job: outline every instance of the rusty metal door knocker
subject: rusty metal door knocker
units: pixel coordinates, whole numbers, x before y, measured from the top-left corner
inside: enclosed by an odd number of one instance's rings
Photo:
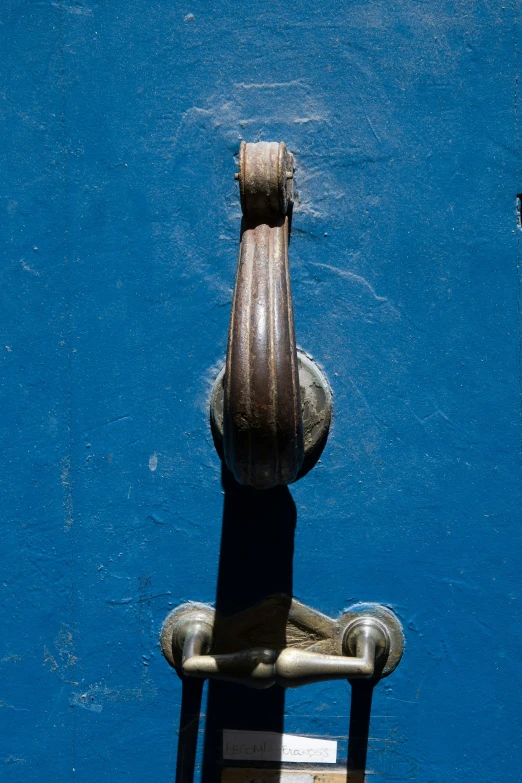
[[[284,143],[262,142],[249,144],[241,142],[238,178],[243,215],[238,265],[230,323],[226,365],[216,380],[211,397],[211,424],[217,448],[237,481],[241,484],[264,489],[293,482],[314,464],[325,443],[330,425],[332,400],[328,382],[315,362],[302,351],[296,349],[288,257],[289,225],[292,213],[294,160]]]

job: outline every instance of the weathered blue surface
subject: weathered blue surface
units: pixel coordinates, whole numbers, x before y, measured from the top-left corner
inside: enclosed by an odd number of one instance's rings
[[[520,780],[520,586],[519,243],[514,200],[522,185],[518,157],[517,4],[439,0],[389,2],[255,3],[148,0],[3,0],[1,14],[3,140],[1,149],[3,418],[0,731],[0,778],[8,782],[132,783],[174,779],[181,687],[157,648],[161,622],[171,607],[186,599],[215,600],[223,505],[220,466],[206,423],[210,383],[223,360],[240,224],[234,157],[240,140],[285,140],[296,156],[300,201],[294,213],[291,259],[298,342],[322,364],[334,389],[335,423],[321,463],[291,490],[297,513],[292,582],[296,596],[333,616],[358,599],[394,606],[406,628],[408,648],[398,671],[375,691],[368,754],[371,781],[491,783]],[[287,693],[285,730],[340,738],[345,757],[351,689],[337,682]],[[259,552],[243,553],[247,564],[268,555],[272,544],[258,519]]]

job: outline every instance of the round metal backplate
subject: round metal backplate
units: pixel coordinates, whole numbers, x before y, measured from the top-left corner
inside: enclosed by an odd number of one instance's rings
[[[378,677],[385,677],[392,673],[398,665],[403,654],[405,641],[402,627],[396,615],[388,608],[378,604],[370,603],[359,603],[349,608],[341,617],[339,623],[343,636],[348,626],[358,619],[364,617],[373,617],[379,620],[385,627],[387,632],[389,643],[389,647],[386,659],[382,668],[378,673]]]
[[[174,644],[174,635],[181,627],[185,620],[191,624],[198,619],[212,627],[214,623],[214,610],[206,604],[195,602],[190,602],[181,605],[170,612],[167,616],[162,627],[160,639],[161,648],[164,656],[171,666],[177,669],[181,667],[182,650],[178,645]]]
[[[304,351],[297,349],[298,367],[303,423],[305,454],[305,461],[297,477],[300,478],[308,472],[318,460],[326,442],[332,417],[332,394],[326,377],[318,366]],[[219,454],[222,456],[223,424],[224,392],[224,381],[225,367],[223,367],[215,380],[212,390],[210,404],[210,421],[215,444]]]

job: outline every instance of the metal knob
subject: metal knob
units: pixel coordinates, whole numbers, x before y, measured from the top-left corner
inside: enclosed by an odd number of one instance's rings
[[[230,322],[226,366],[216,381],[211,400],[211,418],[214,434],[229,469],[240,484],[265,489],[295,481],[303,467],[305,457],[324,444],[330,423],[331,397],[327,381],[315,363],[296,349],[288,257],[289,223],[292,208],[294,160],[284,143],[261,142],[253,144],[241,143],[238,177],[243,214],[238,265]]]

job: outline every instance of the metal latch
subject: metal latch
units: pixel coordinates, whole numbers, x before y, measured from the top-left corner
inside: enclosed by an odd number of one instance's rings
[[[346,611],[338,620],[334,620],[306,606],[294,598],[275,596],[242,613],[216,621],[216,612],[208,605],[193,603],[183,604],[171,612],[165,621],[161,637],[162,650],[167,660],[179,673],[189,677],[234,681],[256,688],[267,688],[275,684],[285,687],[296,687],[310,683],[341,679],[377,680],[390,674],[399,663],[403,649],[402,627],[394,613],[386,607],[374,604],[359,604]]]

